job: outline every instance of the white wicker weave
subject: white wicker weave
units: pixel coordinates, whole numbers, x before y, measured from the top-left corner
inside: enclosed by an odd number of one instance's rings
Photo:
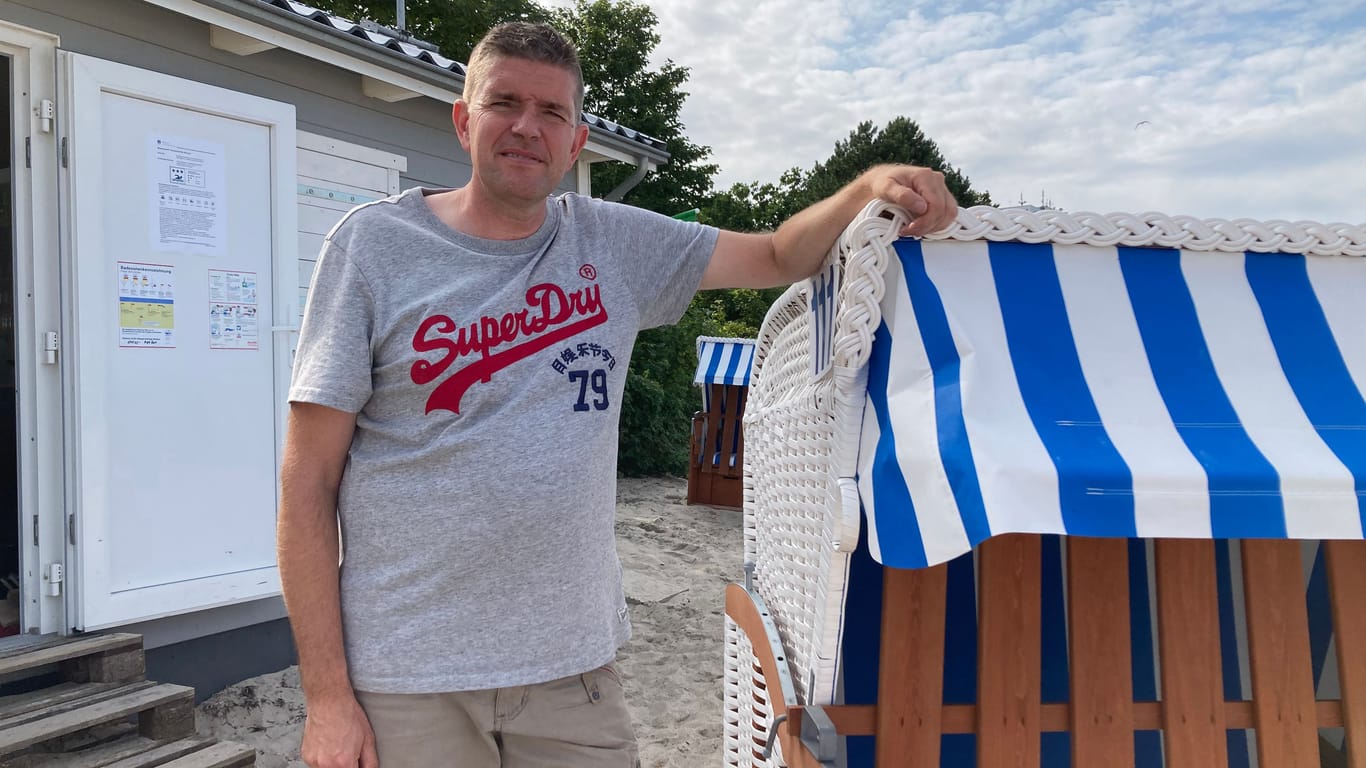
[[[745,558],[755,566],[754,585],[775,616],[783,617],[776,625],[788,658],[798,698],[801,702],[830,701],[836,680],[835,655],[821,652],[837,639],[849,547],[842,553],[834,544],[848,539],[838,506],[831,506],[832,448],[834,443],[833,378],[812,381],[805,285],[792,287],[771,309],[760,334],[745,419]]]
[[[800,703],[834,703],[838,685],[838,652],[849,557],[858,539],[859,509],[854,477],[866,381],[865,363],[880,316],[878,305],[883,292],[882,274],[888,252],[887,248],[848,250],[848,242],[891,242],[906,219],[903,213],[884,205],[874,205],[852,224],[831,259],[843,257],[844,271],[836,314],[833,367],[819,379],[811,378],[811,322],[808,310],[809,281],[792,286],[771,308],[760,331],[745,421],[745,559],[755,565],[754,587],[771,608],[791,669]]]
[[[1299,254],[1366,256],[1366,226],[1341,223],[1323,224],[1311,221],[1198,219],[1190,216],[1171,216],[1154,212],[1138,214],[1114,213],[1104,215],[1088,212],[1039,211],[979,206],[960,210],[955,224],[945,231],[931,235],[930,239],[1013,241],[1030,243],[1085,244],[1105,246],[1157,246],[1197,251],[1252,252],[1279,252]],[[887,208],[876,202],[865,211],[865,215],[875,207]]]

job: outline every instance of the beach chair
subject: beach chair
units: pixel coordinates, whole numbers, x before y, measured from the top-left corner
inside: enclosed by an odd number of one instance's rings
[[[1184,217],[1075,214],[975,207],[961,212],[952,230],[925,240],[897,239],[903,213],[876,203],[849,227],[824,273],[789,290],[772,308],[760,333],[746,417],[745,582],[726,588],[723,751],[729,766],[1337,766],[1366,767],[1366,434],[1366,228],[1303,222],[1202,221]]]
[[[745,339],[701,336],[696,339],[698,362],[694,382],[702,391],[703,409],[692,416],[687,503],[741,508],[743,493],[743,422],[755,344],[754,339]]]

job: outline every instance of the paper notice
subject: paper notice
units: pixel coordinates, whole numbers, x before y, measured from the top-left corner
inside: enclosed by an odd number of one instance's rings
[[[225,251],[226,203],[225,149],[222,144],[177,137],[154,135],[149,138],[149,174],[152,200],[151,241],[157,250],[220,255]]]
[[[257,295],[257,275],[253,272],[209,269],[209,340],[211,349],[239,349],[252,350],[259,349],[259,337]]]
[[[171,348],[175,347],[174,330],[174,268],[168,265],[158,265],[127,262],[117,262],[120,317],[120,347],[155,348]]]

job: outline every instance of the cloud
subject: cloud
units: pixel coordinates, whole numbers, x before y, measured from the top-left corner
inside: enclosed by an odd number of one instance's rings
[[[863,119],[881,124],[901,114],[915,120],[939,143],[947,158],[1001,203],[1046,192],[1058,205],[1076,210],[1153,210],[1213,217],[1292,218],[1366,223],[1366,3],[1308,7],[1279,0],[1178,0],[1160,4],[1123,2],[1092,4],[1046,0],[890,4],[873,0],[654,0],[662,40],[656,54],[692,69],[683,120],[693,141],[712,147],[722,189],[735,181],[774,181],[784,169],[820,162]]]

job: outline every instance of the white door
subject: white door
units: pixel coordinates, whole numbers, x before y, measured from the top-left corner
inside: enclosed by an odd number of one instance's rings
[[[0,149],[9,156],[3,182],[9,185],[8,233],[14,258],[12,290],[17,431],[15,487],[3,491],[17,494],[21,630],[27,632],[54,632],[64,625],[62,600],[48,584],[51,567],[64,561],[65,540],[63,491],[61,385],[58,354],[46,352],[46,338],[60,329],[58,249],[58,158],[55,121],[57,37],[0,20],[0,55],[9,61],[8,106],[10,146]],[[6,516],[0,523],[11,527],[17,519]]]
[[[293,106],[92,58],[62,53],[69,149],[65,192],[70,218],[67,319],[68,508],[74,533],[67,593],[73,628],[88,630],[256,599],[280,593],[274,553],[276,481],[288,372],[288,343],[276,343],[272,329],[289,324],[296,269],[295,135]]]

